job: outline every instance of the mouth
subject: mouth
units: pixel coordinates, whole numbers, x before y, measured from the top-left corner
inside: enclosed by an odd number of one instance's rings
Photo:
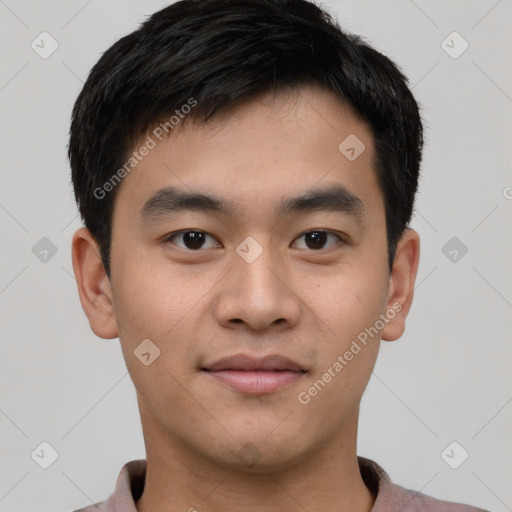
[[[211,364],[201,368],[202,372],[219,382],[244,393],[253,394],[271,393],[283,388],[303,378],[308,372],[295,361],[280,355],[272,355],[261,358],[252,358],[242,354],[223,358]]]

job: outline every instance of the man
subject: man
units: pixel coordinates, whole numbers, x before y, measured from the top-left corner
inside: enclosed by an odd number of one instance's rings
[[[356,455],[359,404],[375,364],[381,339],[391,341],[401,337],[411,305],[419,257],[419,236],[408,227],[414,203],[422,151],[422,126],[417,104],[397,66],[355,36],[345,34],[328,14],[306,0],[182,0],[153,15],[138,30],[116,42],[95,65],[74,107],[69,150],[74,189],[85,226],[73,236],[73,263],[81,302],[94,334],[107,339],[119,337],[125,361],[136,389],[148,459],[128,462],[121,470],[114,493],[104,502],[81,509],[120,512],[335,510],[368,512],[426,510],[477,511],[474,507],[440,501],[395,485],[379,465]]]

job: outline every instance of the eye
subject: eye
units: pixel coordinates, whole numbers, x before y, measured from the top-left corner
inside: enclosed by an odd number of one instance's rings
[[[178,232],[172,234],[165,239],[165,242],[171,242],[183,249],[188,250],[197,250],[203,248],[210,248],[215,246],[215,243],[205,247],[205,241],[207,237],[214,241],[216,240],[210,235],[202,231],[194,230],[185,230]],[[183,245],[173,242],[177,239],[182,241]]]
[[[323,249],[329,236],[334,237],[339,242],[343,242],[342,238],[338,235],[334,233],[324,230],[318,230],[320,229],[306,232],[299,236],[296,240],[298,240],[301,238],[306,237],[305,239],[306,247],[298,247],[303,248],[317,250]],[[330,248],[337,245],[335,244],[330,247],[326,248]]]
[[[197,230],[183,230],[171,234],[163,241],[166,243],[170,242],[185,250],[197,251],[200,249],[207,249],[216,247],[218,243],[214,237],[203,231]],[[302,234],[295,240],[298,240],[305,237],[305,247],[297,247],[301,249],[310,249],[316,251],[323,249],[335,247],[338,243],[343,242],[342,238],[338,235],[332,232],[319,229],[315,229]],[[325,246],[330,236],[334,243],[327,247]],[[210,244],[205,243],[208,238],[211,240]]]

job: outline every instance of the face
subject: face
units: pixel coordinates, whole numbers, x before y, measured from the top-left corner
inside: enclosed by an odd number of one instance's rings
[[[247,467],[259,472],[286,466],[318,452],[321,447],[355,437],[359,402],[375,363],[381,337],[394,338],[401,329],[417,261],[409,250],[407,287],[397,270],[396,283],[388,270],[384,204],[373,166],[374,153],[371,129],[331,92],[310,86],[294,94],[265,95],[205,125],[190,124],[155,146],[123,180],[115,199],[111,256],[111,279],[102,280],[112,313],[99,319],[99,311],[88,315],[94,331],[104,337],[119,336],[125,360],[137,391],[145,437],[154,436],[168,446],[198,454],[212,462]],[[183,201],[179,194],[208,195],[210,199]]]

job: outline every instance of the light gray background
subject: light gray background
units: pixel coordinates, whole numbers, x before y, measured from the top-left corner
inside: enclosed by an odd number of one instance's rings
[[[417,210],[412,225],[421,235],[422,249],[415,299],[405,334],[398,342],[382,343],[380,358],[362,403],[358,452],[380,463],[396,483],[444,499],[466,502],[497,512],[512,510],[512,286],[511,65],[512,1],[332,0],[322,4],[337,16],[344,28],[362,35],[402,67],[422,108],[426,141]],[[72,195],[66,149],[71,107],[90,69],[106,48],[168,2],[157,0],[115,2],[111,0],[0,0],[0,173],[0,222],[2,233],[0,260],[1,355],[0,384],[0,512],[71,510],[104,499],[111,493],[123,463],[145,455],[134,389],[124,364],[118,340],[101,340],[92,333],[80,305],[71,264],[70,245],[73,232],[81,226]],[[30,46],[43,30],[49,32],[60,46],[49,58],[43,60]],[[458,469],[451,469],[440,454],[454,440],[470,454]],[[45,471],[30,456],[44,440],[58,452],[58,459]],[[441,43],[456,30],[470,45],[457,59],[447,54]],[[57,254],[42,263],[31,249],[44,236],[57,246]],[[454,263],[441,250],[455,236],[469,249]],[[447,40],[453,52],[461,49],[462,40]],[[460,458],[460,447],[448,454]]]

